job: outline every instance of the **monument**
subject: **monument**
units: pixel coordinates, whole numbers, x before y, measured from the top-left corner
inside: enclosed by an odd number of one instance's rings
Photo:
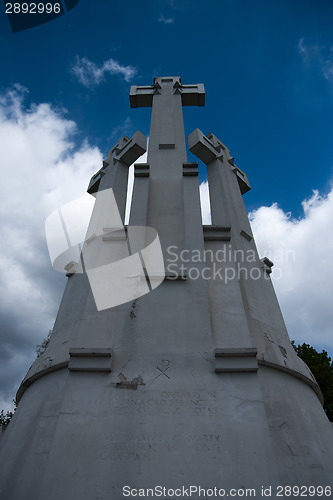
[[[58,262],[67,270],[68,280],[49,345],[29,370],[18,391],[19,406],[1,443],[1,470],[0,495],[7,500],[110,500],[138,496],[168,498],[221,498],[247,496],[282,498],[292,496],[330,497],[333,473],[333,431],[322,407],[321,392],[309,369],[297,356],[290,342],[270,278],[272,263],[268,258],[259,258],[242,198],[250,188],[247,176],[236,164],[227,147],[212,133],[205,135],[197,128],[188,138],[188,149],[207,165],[212,221],[212,225],[202,225],[199,194],[198,163],[187,161],[182,106],[204,106],[204,85],[184,85],[179,77],[155,78],[152,86],[130,88],[131,108],[153,106],[147,162],[134,165],[134,186],[128,227],[123,227],[129,166],[146,150],[146,138],[138,131],[131,138],[123,137],[109,153],[102,167],[90,181],[88,192],[97,198],[81,255],[75,260],[64,255]]]

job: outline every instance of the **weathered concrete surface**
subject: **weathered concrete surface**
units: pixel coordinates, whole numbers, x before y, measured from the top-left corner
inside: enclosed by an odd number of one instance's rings
[[[291,345],[269,276],[270,263],[259,259],[241,196],[250,188],[246,174],[236,167],[228,149],[212,134],[206,136],[197,130],[189,137],[189,147],[208,167],[213,226],[203,228],[201,222],[197,164],[187,162],[181,105],[204,105],[203,85],[183,86],[179,77],[155,79],[153,86],[131,88],[131,107],[153,106],[147,165],[137,164],[130,223],[155,227],[160,235],[166,264],[166,279],[156,290],[134,301],[98,313],[86,274],[73,273],[69,278],[50,343],[46,351],[31,367],[19,391],[21,400],[15,415],[1,442],[0,452],[1,468],[0,495],[7,500],[65,500],[122,499],[122,487],[145,488],[161,485],[169,488],[196,485],[206,488],[255,488],[259,497],[262,487],[282,485],[330,485],[333,477],[333,431],[321,407],[319,389],[309,370],[296,355]],[[141,155],[143,140],[139,133],[131,139],[125,137],[112,149],[102,169],[90,182],[89,191],[93,194],[99,189],[114,188],[122,217],[124,213],[128,165]],[[214,259],[197,259],[207,250]],[[217,257],[222,252],[227,256],[221,263]],[[243,259],[250,250],[254,260]],[[217,265],[223,268],[220,278]]]

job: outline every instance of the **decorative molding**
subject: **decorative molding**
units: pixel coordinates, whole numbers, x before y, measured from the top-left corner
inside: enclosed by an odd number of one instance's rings
[[[183,176],[198,176],[198,162],[184,162],[183,165]]]
[[[107,227],[103,228],[104,235],[102,235],[102,241],[106,242],[109,241],[126,241],[126,233],[127,231],[125,227],[121,228],[112,227],[108,228]]]
[[[272,272],[272,268],[274,265],[274,263],[267,257],[263,257],[265,258],[260,259],[262,263],[262,267],[264,271],[266,271],[267,274],[271,274]]]
[[[65,272],[66,270],[66,275],[68,278],[70,277],[77,272],[78,267],[78,263],[74,261],[70,261],[67,265],[64,266]]]
[[[250,241],[252,240],[252,236],[248,234],[248,233],[243,230],[241,230],[240,235],[243,236],[246,240]]]
[[[234,164],[234,159],[232,156],[228,161],[230,165],[234,166],[233,167],[232,170],[236,176],[241,193],[243,195],[251,189],[251,188],[247,175],[240,169]]]
[[[316,394],[322,405],[324,404],[324,398],[320,388],[316,382],[307,377],[301,373],[281,365],[267,361],[263,360],[258,360],[258,365],[261,366],[277,370],[285,373],[292,376],[304,382],[313,389]]]
[[[111,372],[112,350],[107,348],[70,348],[69,351],[70,358],[68,366],[69,371],[76,372]]]
[[[231,226],[220,226],[208,225],[204,225],[203,227],[204,237],[204,241],[230,241],[231,237]]]
[[[257,348],[218,348],[214,350],[215,360],[215,373],[253,372],[257,372],[258,368],[257,355]]]
[[[149,177],[149,173],[150,165],[147,163],[135,163],[134,166],[134,177]]]
[[[24,379],[19,388],[16,395],[16,399],[17,403],[19,402],[23,395],[26,389],[33,383],[40,378],[51,373],[67,367],[68,365],[68,360],[66,360],[66,361],[54,364],[37,372],[28,378]]]
[[[182,269],[178,270],[177,269],[171,272],[166,271],[164,280],[171,281],[185,281],[187,278],[187,273],[186,269]]]

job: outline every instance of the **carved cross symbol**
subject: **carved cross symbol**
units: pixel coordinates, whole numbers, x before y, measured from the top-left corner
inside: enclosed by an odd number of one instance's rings
[[[170,378],[165,372],[169,369],[170,363],[170,361],[165,359],[163,359],[162,362],[162,369],[158,367],[157,366],[157,371],[158,369],[160,373],[155,377],[155,379],[163,375],[167,378],[170,379]]]

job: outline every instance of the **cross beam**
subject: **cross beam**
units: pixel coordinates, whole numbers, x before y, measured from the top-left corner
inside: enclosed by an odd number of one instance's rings
[[[214,160],[219,160],[223,163],[223,156],[237,178],[241,194],[244,194],[251,189],[247,175],[234,164],[234,157],[230,156],[230,152],[228,149],[215,135],[211,133],[206,136],[198,129],[194,130],[188,138],[189,150],[207,165]]]
[[[103,166],[91,179],[87,191],[90,194],[97,193],[101,179],[105,175],[107,167],[111,164],[111,166],[120,161],[128,167],[142,155],[146,150],[146,138],[140,131],[136,131],[131,139],[124,135],[109,152],[106,160],[103,161]]]
[[[152,107],[153,101],[153,96],[161,94],[161,83],[169,83],[173,84],[173,94],[181,94],[182,106],[204,106],[205,102],[205,92],[203,84],[187,85],[181,85],[181,77],[155,77],[153,86],[131,86],[130,93],[130,104],[131,108],[142,107]]]

